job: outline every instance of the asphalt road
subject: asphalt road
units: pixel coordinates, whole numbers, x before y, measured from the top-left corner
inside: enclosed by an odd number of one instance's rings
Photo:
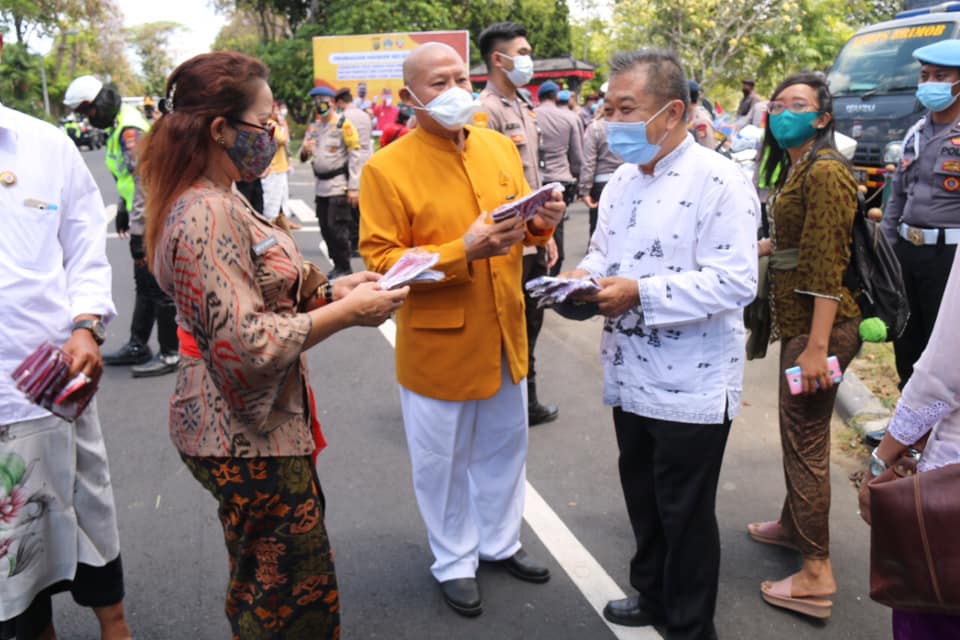
[[[310,351],[312,378],[329,447],[320,457],[319,473],[328,502],[326,521],[336,556],[343,614],[343,639],[568,639],[659,638],[653,631],[609,627],[595,611],[612,588],[631,593],[626,570],[633,547],[616,469],[617,453],[610,411],[600,403],[599,322],[574,323],[549,313],[538,349],[541,399],[561,405],[559,421],[531,429],[527,479],[547,506],[529,514],[541,535],[525,524],[522,541],[531,555],[549,564],[554,578],[544,586],[524,584],[485,566],[479,574],[485,614],[473,620],[461,618],[446,607],[429,572],[431,558],[413,495],[390,344],[376,329],[350,329]],[[175,377],[135,381],[124,367],[107,369],[98,399],[114,480],[127,589],[126,606],[136,637],[144,639],[216,639],[230,637],[222,609],[226,580],[226,558],[214,500],[188,474],[167,436],[167,405]],[[723,552],[717,622],[720,639],[809,638],[875,639],[889,637],[889,611],[868,599],[869,532],[856,513],[856,497],[843,468],[833,468],[832,556],[839,585],[832,619],[822,624],[767,606],[759,596],[759,582],[796,571],[800,562],[794,554],[749,542],[744,529],[746,522],[777,517],[784,492],[776,417],[776,350],[765,360],[748,364],[743,412],[734,423],[721,478],[718,505]],[[132,268],[125,241],[113,238],[107,241],[119,318],[110,326],[106,351],[126,341],[133,298]],[[60,638],[97,639],[95,618],[62,595],[54,601]],[[586,247],[586,210],[578,206],[571,209],[567,232],[568,262],[574,264]],[[83,152],[109,204],[117,199],[103,164],[103,152]],[[292,196],[313,209],[310,173],[300,167],[292,178]],[[308,229],[296,233],[306,258],[323,262],[317,231]]]

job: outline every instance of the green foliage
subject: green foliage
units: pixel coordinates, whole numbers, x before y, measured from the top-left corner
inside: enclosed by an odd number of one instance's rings
[[[140,59],[144,89],[148,95],[164,95],[166,78],[173,69],[173,60],[168,47],[170,37],[183,27],[178,23],[170,21],[160,21],[142,24],[129,29],[129,42]]]
[[[312,38],[300,36],[295,38],[259,45],[255,54],[270,68],[270,84],[275,100],[287,102],[290,117],[297,122],[304,122],[309,115],[311,105],[308,93],[313,85]]]
[[[43,59],[39,55],[31,54],[23,44],[6,44],[3,49],[2,60],[0,64],[0,100],[4,105],[37,117],[45,117],[43,105],[40,70]]]

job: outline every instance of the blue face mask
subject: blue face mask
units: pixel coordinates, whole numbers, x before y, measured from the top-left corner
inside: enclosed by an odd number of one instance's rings
[[[938,82],[926,82],[918,85],[916,95],[918,99],[924,107],[934,112],[942,111],[948,108],[956,101],[957,97],[952,94],[952,87],[958,83]]]
[[[817,130],[812,123],[820,116],[820,112],[807,112],[795,113],[785,109],[782,113],[769,115],[769,127],[771,133],[781,148],[789,149],[801,146],[815,135]]]
[[[664,112],[671,103],[669,101],[645,122],[620,122],[608,121],[606,127],[608,149],[626,162],[642,165],[646,165],[656,157],[661,148],[660,144],[669,132],[666,130],[658,143],[652,143],[648,140],[646,126]]]

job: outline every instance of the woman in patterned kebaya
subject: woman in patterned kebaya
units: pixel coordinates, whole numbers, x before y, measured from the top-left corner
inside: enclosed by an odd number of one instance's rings
[[[175,299],[182,357],[170,410],[170,435],[188,469],[217,500],[230,562],[225,610],[235,637],[339,638],[339,604],[336,577],[324,523],[324,497],[311,459],[323,446],[306,367],[306,350],[341,329],[354,325],[377,326],[402,304],[408,290],[381,291],[376,283],[380,276],[366,271],[330,282],[304,262],[292,237],[251,208],[233,189],[233,182],[258,177],[271,162],[276,148],[269,120],[273,101],[264,64],[239,53],[223,52],[197,56],[179,66],[168,79],[163,115],[146,140],[140,169],[147,196],[147,254],[160,286]]]
[[[798,551],[802,557],[802,570],[781,580],[761,584],[762,597],[770,604],[819,618],[830,617],[836,585],[829,556],[830,460],[830,424],[837,391],[829,373],[828,356],[836,356],[843,369],[859,350],[859,307],[842,281],[850,259],[851,229],[857,209],[857,188],[847,162],[835,148],[832,99],[822,74],[802,73],[789,77],[778,87],[768,105],[769,122],[760,156],[767,158],[760,170],[766,182],[775,186],[767,205],[771,214],[770,239],[761,242],[760,255],[770,255],[769,281],[773,337],[781,339],[780,371],[796,366],[802,370],[802,394],[792,395],[782,374],[779,391],[779,417],[787,495],[778,520],[749,524],[748,533],[757,542],[782,546]]]

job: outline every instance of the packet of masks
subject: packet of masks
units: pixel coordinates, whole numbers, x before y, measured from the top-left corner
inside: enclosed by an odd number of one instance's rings
[[[588,278],[578,279],[542,276],[530,280],[524,285],[531,297],[537,301],[538,308],[556,305],[567,301],[569,297],[576,293],[595,293],[602,290],[595,278]]]
[[[518,200],[500,206],[490,214],[494,223],[519,215],[524,223],[533,217],[538,210],[553,199],[553,192],[563,192],[563,185],[557,182],[553,182],[542,187]]]
[[[412,249],[404,254],[383,276],[379,281],[380,288],[384,290],[392,290],[413,282],[437,282],[445,279],[445,273],[431,269],[440,260],[440,254],[425,251],[418,249]]]
[[[71,356],[48,342],[44,342],[17,367],[12,374],[16,387],[32,402],[65,420],[72,422],[81,414],[95,394],[96,388],[89,377],[81,373],[69,378],[69,371],[72,361]]]

